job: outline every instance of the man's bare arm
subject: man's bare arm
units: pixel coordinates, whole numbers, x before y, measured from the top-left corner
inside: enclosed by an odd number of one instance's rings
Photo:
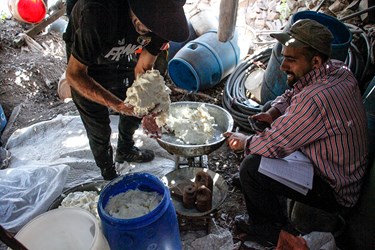
[[[87,74],[87,66],[78,61],[73,55],[70,55],[69,61],[66,72],[67,81],[72,88],[78,92],[83,96],[90,100],[108,107],[117,112],[128,115],[134,116],[133,107],[127,105],[120,99],[108,91]]]

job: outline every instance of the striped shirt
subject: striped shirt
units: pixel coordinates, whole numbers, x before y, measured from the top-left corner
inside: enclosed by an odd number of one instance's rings
[[[355,77],[341,61],[329,60],[319,68],[311,71],[297,81],[292,89],[286,91],[272,102],[272,106],[278,109],[283,114],[271,124],[271,128],[266,130],[259,134],[250,136],[247,142],[245,153],[261,155],[265,157],[276,158],[282,158],[298,150],[305,154],[312,162],[314,166],[314,172],[330,184],[334,191],[338,203],[346,207],[351,207],[355,205],[359,198],[362,182],[367,166],[368,143],[366,114],[359,88]]]

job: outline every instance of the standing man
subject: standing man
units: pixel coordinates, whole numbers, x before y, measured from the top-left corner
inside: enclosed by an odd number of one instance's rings
[[[72,98],[78,110],[86,130],[92,152],[96,163],[99,168],[104,179],[109,181],[117,176],[113,160],[113,154],[110,139],[111,134],[109,113],[110,109],[120,114],[118,129],[119,133],[115,161],[120,163],[126,162],[147,162],[153,160],[155,154],[150,150],[140,149],[134,146],[133,134],[138,127],[142,117],[136,117],[132,107],[124,103],[127,88],[134,82],[136,76],[152,68],[158,54],[168,47],[168,41],[182,42],[188,38],[189,32],[186,18],[183,10],[184,0],[80,0],[75,3],[70,15],[69,23],[64,37],[67,47],[68,64],[66,72],[66,77],[71,89]]]
[[[267,123],[271,126],[258,134],[247,136],[240,133],[227,133],[227,142],[230,148],[235,151],[244,150],[247,156],[240,165],[240,181],[249,216],[249,221],[239,221],[238,226],[249,234],[259,238],[276,243],[281,228],[287,221],[282,212],[278,196],[283,196],[329,212],[341,212],[354,206],[358,200],[367,165],[368,147],[366,114],[357,82],[353,74],[342,62],[329,59],[331,51],[332,34],[326,27],[313,20],[305,19],[294,23],[288,32],[270,34],[283,44],[282,54],[284,58],[280,68],[287,74],[288,84],[291,88],[272,102],[270,109],[251,117],[256,120]],[[263,157],[274,158],[283,158],[296,151],[300,151],[310,160],[314,168],[313,188],[304,195],[258,172],[259,166]]]

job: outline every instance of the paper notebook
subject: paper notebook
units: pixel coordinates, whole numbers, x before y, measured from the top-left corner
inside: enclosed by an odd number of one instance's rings
[[[260,165],[258,171],[263,174],[305,195],[306,195],[308,191],[312,189],[313,177],[314,173],[313,166],[310,160],[304,154],[299,151],[297,151],[284,158],[277,159],[262,157]]]

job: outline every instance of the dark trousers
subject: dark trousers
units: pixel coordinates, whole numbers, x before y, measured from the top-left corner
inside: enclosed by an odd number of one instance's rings
[[[259,165],[262,157],[258,155],[248,155],[242,162],[240,168],[240,180],[243,194],[244,194],[246,205],[249,216],[250,223],[254,224],[275,223],[285,224],[287,221],[284,211],[285,204],[282,204],[280,197],[285,197],[332,213],[340,211],[345,208],[338,204],[334,196],[333,189],[324,181],[318,176],[314,174],[313,185],[313,189],[308,192],[306,196],[258,172]]]
[[[76,91],[72,88],[72,98],[78,110],[88,136],[89,144],[95,160],[96,164],[99,168],[107,168],[112,166],[113,162],[113,153],[110,139],[111,133],[109,111],[107,107],[91,101],[83,97]],[[117,151],[124,153],[134,146],[133,136],[135,131],[139,126],[142,119],[130,116],[119,115]],[[127,86],[122,82],[128,82],[132,83],[134,80],[134,74],[130,71],[128,81],[116,81],[112,84],[107,82],[104,87],[122,100],[126,99],[125,98]]]
[[[94,157],[96,164],[99,168],[107,168],[112,166],[113,162],[113,152],[110,140],[111,133],[109,111],[107,107],[91,101],[85,98],[72,88],[71,90],[72,98],[78,110],[86,131],[88,138],[90,147]],[[94,69],[88,68],[89,74],[100,84],[106,89],[124,101],[126,97],[126,90],[135,81],[134,68],[137,61],[131,61],[110,67],[109,65],[98,66]],[[124,153],[134,146],[133,136],[135,131],[139,126],[141,119],[135,117],[125,116],[120,114],[119,118],[118,131],[117,153]],[[63,35],[66,46],[67,61],[69,59],[74,35],[71,28],[70,21]],[[71,12],[77,0],[67,0],[66,12],[68,17],[70,17]]]

